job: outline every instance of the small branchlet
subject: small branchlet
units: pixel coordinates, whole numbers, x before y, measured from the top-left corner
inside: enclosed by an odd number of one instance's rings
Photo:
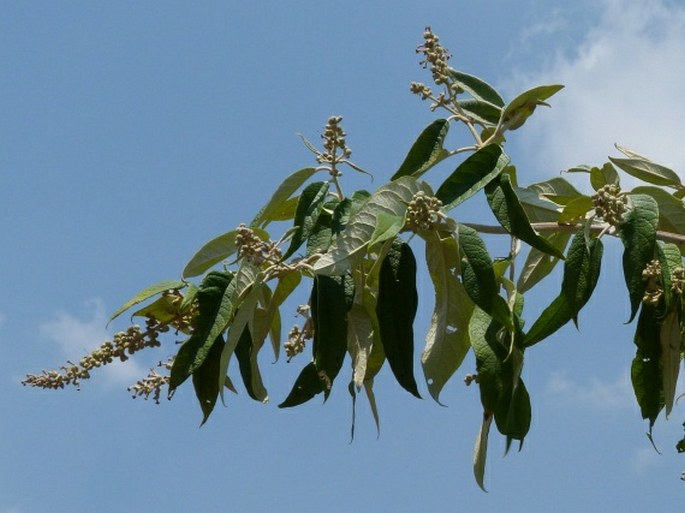
[[[284,348],[289,362],[298,354],[302,353],[306,346],[306,341],[313,338],[313,322],[309,313],[310,309],[309,305],[299,305],[297,309],[297,313],[305,318],[305,321],[301,329],[297,324],[291,329],[288,335],[288,339],[284,344]]]
[[[132,393],[132,398],[142,397],[147,401],[151,394],[156,404],[160,404],[161,391],[163,387],[169,385],[170,377],[168,374],[160,374],[153,367],[147,376],[138,381],[127,390]],[[157,368],[163,368],[170,371],[174,361],[174,357],[170,357],[167,361],[158,363]]]
[[[139,325],[133,325],[126,330],[115,334],[112,341],[105,342],[98,348],[81,358],[77,364],[68,360],[67,365],[61,366],[59,370],[45,371],[40,374],[28,374],[21,385],[47,389],[61,389],[71,384],[79,390],[81,381],[89,378],[91,370],[111,363],[116,360],[123,361],[128,360],[129,356],[147,347],[159,347],[161,344],[159,340],[159,334],[169,330],[169,323],[161,323],[153,318],[148,318],[146,325],[146,330],[142,331]]]
[[[423,191],[418,191],[413,197],[408,206],[407,212],[407,216],[404,229],[412,231],[431,230],[441,219],[445,217],[441,210],[443,205],[441,201],[435,197],[429,196]]]
[[[605,222],[614,227],[618,227],[622,221],[623,216],[627,209],[628,202],[628,198],[626,194],[622,193],[618,186],[611,184],[607,184],[599,189],[592,197],[593,204],[595,208],[595,215],[603,219]]]

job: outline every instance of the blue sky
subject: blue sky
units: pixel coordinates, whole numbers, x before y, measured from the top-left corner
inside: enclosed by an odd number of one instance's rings
[[[171,345],[139,355],[126,365],[106,369],[77,392],[28,390],[19,384],[24,374],[56,366],[98,345],[126,324],[104,328],[109,315],[133,293],[150,283],[179,276],[184,263],[202,243],[248,220],[286,173],[314,163],[296,133],[315,139],[330,114],[342,115],[355,162],[374,173],[376,181],[346,173],[346,189],[378,187],[394,172],[419,131],[436,116],[407,91],[410,80],[428,81],[414,50],[428,24],[452,52],[452,65],[487,79],[510,98],[521,89],[542,83],[564,83],[568,87],[509,141],[507,149],[518,168],[520,182],[529,183],[579,163],[602,164],[618,142],[684,172],[685,148],[681,141],[684,101],[685,6],[681,3],[650,0],[475,2],[292,2],[3,2],[0,20],[0,210],[0,348],[0,513],[160,511],[410,511],[579,511],[669,511],[685,497],[685,485],[679,480],[685,461],[671,447],[682,436],[683,404],[677,405],[669,421],[659,420],[654,435],[664,455],[652,451],[630,388],[628,370],[634,352],[617,244],[608,245],[600,285],[581,319],[581,334],[568,327],[527,353],[525,379],[533,401],[533,425],[522,452],[503,457],[503,442],[492,432],[485,495],[472,481],[471,456],[481,414],[477,390],[463,386],[462,376],[475,368],[469,359],[442,393],[447,408],[408,396],[385,369],[375,384],[383,426],[379,440],[365,402],[358,401],[356,441],[349,445],[350,401],[342,386],[323,407],[317,400],[292,410],[277,410],[303,362],[270,364],[265,351],[262,371],[273,400],[266,406],[251,402],[244,392],[216,410],[205,427],[189,386],[161,405],[130,398],[126,388],[176,349]],[[526,305],[531,319],[557,290],[558,282],[541,287]],[[426,313],[433,307],[428,277],[419,280]],[[488,219],[481,208],[456,214],[468,220]],[[429,313],[419,316],[416,336],[420,347]],[[282,311],[286,325],[293,307]]]

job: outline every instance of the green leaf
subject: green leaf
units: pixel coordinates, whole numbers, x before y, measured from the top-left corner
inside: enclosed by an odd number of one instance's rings
[[[281,408],[293,407],[305,403],[320,393],[324,391],[325,387],[324,381],[320,377],[314,362],[311,362],[305,366],[296,380],[291,391],[284,401],[278,406]]]
[[[377,223],[368,246],[370,246],[394,238],[401,230],[405,223],[405,215],[401,216],[384,212],[379,212],[377,219]]]
[[[315,253],[328,251],[327,250],[331,243],[333,235],[332,223],[333,213],[340,201],[336,199],[325,204],[323,209],[317,219],[307,240],[306,247],[307,248],[306,255],[309,256]]]
[[[265,302],[266,307],[266,311],[263,319],[264,325],[257,328],[252,328],[254,340],[264,339],[268,331],[272,330],[277,319],[280,319],[279,308],[301,282],[301,275],[299,271],[294,270],[281,273],[278,278],[278,283],[274,291],[269,300]],[[275,359],[278,360],[280,352],[280,337],[276,336],[272,336],[272,345]],[[264,289],[268,288],[264,285]]]
[[[428,389],[434,400],[440,404],[439,395],[445,384],[461,364],[470,347],[468,327],[473,309],[473,305],[462,284],[457,277],[459,261],[459,250],[455,239],[451,235],[441,239],[437,232],[429,232],[423,235],[426,241],[426,261],[435,292],[435,305],[421,360]]]
[[[638,154],[626,148],[616,145],[616,148],[629,158],[615,158],[609,157],[611,162],[624,171],[634,177],[651,184],[663,186],[667,186],[679,189],[684,188],[681,180],[677,173],[666,167],[655,163],[645,157]]]
[[[572,184],[562,177],[555,177],[544,181],[532,184],[527,188],[534,191],[539,195],[560,205],[565,205],[570,201],[582,195]]]
[[[606,185],[613,185],[620,186],[620,179],[618,174],[612,163],[605,163],[602,168],[592,167],[590,171],[590,178],[592,187],[596,191],[605,186]]]
[[[254,344],[250,331],[248,326],[245,326],[239,339],[234,351],[239,364],[239,368],[242,379],[249,396],[255,400],[264,403],[268,401],[268,395],[263,383],[257,360],[258,352],[261,347]]]
[[[506,436],[506,445],[508,450],[512,440],[518,440],[521,446],[530,428],[532,416],[530,398],[528,392],[522,379],[518,379],[515,386],[511,385],[505,390],[499,403],[495,414],[495,418],[498,429],[502,434]]]
[[[458,239],[459,247],[464,257],[461,267],[462,279],[465,289],[472,301],[484,311],[504,325],[508,330],[513,331],[513,323],[507,303],[499,293],[499,288],[491,259],[484,243],[476,231],[469,227],[459,224],[458,229]]]
[[[658,229],[661,230],[674,233],[685,234],[685,203],[679,199],[660,188],[651,186],[643,186],[634,188],[630,193],[637,194],[649,195],[657,202],[659,210],[659,216]]]
[[[236,253],[238,249],[235,240],[239,230],[232,230],[215,238],[203,245],[193,256],[184,268],[182,273],[183,279],[200,275],[215,265],[227,259]],[[269,234],[263,230],[258,228],[253,228],[255,234],[263,241],[269,241]]]
[[[395,239],[390,250],[381,264],[379,278],[378,297],[376,313],[380,329],[380,335],[387,360],[395,377],[401,386],[416,397],[420,398],[413,372],[414,347],[413,332],[413,324],[418,304],[418,296],[416,288],[416,261],[410,246],[400,239]]]
[[[586,218],[586,214],[595,208],[592,198],[588,196],[579,196],[567,202],[558,218],[558,224],[572,224],[581,222]]]
[[[655,257],[656,232],[659,216],[659,211],[656,201],[650,196],[637,194],[631,196],[632,209],[627,212],[622,223],[619,228],[619,232],[625,247],[623,255],[623,267],[626,284],[629,292],[631,307],[630,323],[634,318],[644,295],[646,285],[642,277],[642,272],[650,261]]]
[[[676,388],[681,362],[681,346],[683,339],[681,332],[678,311],[671,311],[665,318],[660,325],[659,336],[661,351],[662,386],[665,404],[665,413],[668,418],[670,414],[675,400]]]
[[[367,200],[362,209],[352,216],[344,229],[333,242],[327,253],[321,256],[313,265],[315,274],[332,276],[341,275],[352,268],[354,262],[367,247],[376,230],[379,214],[384,213],[404,218],[409,203],[418,191],[425,190],[426,186],[417,182],[412,177],[406,176],[400,178],[381,187]]]
[[[489,102],[471,99],[466,99],[464,100],[458,100],[457,103],[463,114],[471,118],[473,122],[486,127],[495,127],[500,120],[502,109]],[[487,139],[486,133],[480,138],[483,140]]]
[[[495,89],[490,84],[475,76],[449,68],[448,73],[460,88],[467,92],[475,99],[490,103],[497,107],[504,107],[505,103],[503,99]]]
[[[449,211],[472,196],[500,174],[510,161],[509,157],[505,154],[499,145],[490,145],[482,148],[471,155],[459,165],[455,171],[443,182],[436,192],[435,196],[442,201],[444,211]]]
[[[567,297],[572,313],[572,318],[577,327],[577,314],[585,305],[591,296],[598,281],[601,269],[601,261],[603,254],[603,242],[596,237],[586,242],[584,231],[580,230],[574,237],[569,248],[562,283],[562,293]]]
[[[526,91],[518,96],[513,100],[504,108],[500,122],[500,126],[507,130],[515,130],[521,127],[532,114],[538,105],[548,105],[544,101],[555,94],[565,86],[562,85],[542,85]]]
[[[187,286],[186,282],[179,280],[166,280],[150,286],[137,293],[134,297],[130,299],[122,306],[110,317],[109,322],[110,322],[135,305],[145,301],[167,290],[176,290],[181,289]]]
[[[305,188],[300,197],[298,204],[294,221],[295,230],[289,248],[281,259],[285,260],[295,253],[299,248],[309,237],[323,209],[329,188],[329,182],[314,182]]]
[[[525,342],[525,346],[529,347],[543,340],[555,332],[569,322],[573,317],[573,310],[566,295],[560,294],[548,305],[535,322],[526,335]]]
[[[289,197],[317,171],[315,168],[305,168],[297,171],[288,176],[279,186],[273,194],[269,201],[263,206],[250,224],[251,227],[264,227],[271,221],[280,219],[283,208],[292,198]]]
[[[523,293],[529,290],[543,279],[550,274],[560,260],[559,258],[550,255],[542,252],[534,248],[531,248],[524,264],[516,286],[519,293]],[[558,249],[561,253],[564,251],[572,235],[566,232],[554,232],[546,236],[547,241]]]
[[[675,306],[676,309],[680,297],[673,289],[673,283],[672,276],[674,271],[678,268],[683,266],[682,256],[677,245],[669,243],[664,243],[659,240],[656,249],[657,257],[660,263],[661,269],[661,285],[663,289],[664,305],[664,312],[671,312]]]
[[[192,376],[193,386],[203,414],[202,426],[207,421],[215,406],[219,392],[219,382],[218,378],[219,368],[219,359],[224,343],[223,337],[218,337],[213,343],[210,348],[207,356],[200,366],[195,370]]]
[[[474,452],[473,465],[474,476],[478,485],[483,491],[487,492],[484,486],[484,478],[486,462],[489,432],[494,416],[493,414],[484,413],[480,430],[476,440]]]
[[[631,367],[631,378],[637,401],[640,407],[643,419],[649,419],[650,425],[650,432],[664,404],[663,391],[663,381],[661,367],[661,347],[659,339],[659,329],[655,309],[650,307],[643,307],[639,316],[634,341],[637,347],[637,351]]]
[[[368,363],[374,340],[374,330],[373,321],[364,306],[354,303],[350,309],[347,316],[348,326],[347,336],[348,350],[352,358],[353,374],[353,378],[352,382],[358,391],[363,385],[366,375]]]
[[[234,281],[233,273],[227,272],[210,272],[204,279],[197,294],[198,314],[194,322],[194,329],[192,334],[180,348],[172,366],[170,377],[169,389],[171,394],[179,386],[203,364],[216,340],[221,335],[221,331],[216,332],[212,329],[220,309],[224,293]]]
[[[446,156],[446,152],[443,147],[444,141],[449,129],[449,121],[443,119],[439,119],[434,121],[424,129],[415,141],[397,172],[391,178],[392,181],[404,176],[414,176],[416,179],[440,161]]]
[[[138,317],[153,318],[160,322],[168,322],[177,317],[181,314],[181,310],[179,302],[166,295],[162,295],[158,299],[133,313],[130,317]]]
[[[516,188],[517,195],[529,219],[533,222],[556,222],[559,217],[561,208],[555,203],[546,199],[530,188]]]
[[[564,255],[557,248],[542,237],[531,227],[530,222],[511,184],[511,180],[509,174],[500,174],[499,177],[490,182],[484,189],[491,209],[502,226],[512,235],[527,243],[534,248],[562,259]]]
[[[352,303],[354,295],[354,287],[350,276],[315,276],[311,300],[311,313],[314,329],[313,349],[315,365],[319,375],[326,382],[326,398],[330,392],[331,387],[342,366],[347,349],[347,315]]]

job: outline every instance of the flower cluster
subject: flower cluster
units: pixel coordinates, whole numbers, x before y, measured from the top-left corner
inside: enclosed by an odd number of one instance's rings
[[[628,199],[626,195],[621,193],[619,187],[612,184],[608,184],[599,189],[592,198],[596,216],[601,218],[610,225],[616,227],[622,222],[622,217],[626,210]]]
[[[185,307],[181,310],[185,297],[179,290],[174,289],[162,292],[162,297],[169,301],[174,310],[180,313],[168,323],[178,332],[184,332],[186,333],[192,330],[193,321],[198,313],[198,305],[196,301],[192,302],[189,306]],[[151,317],[147,322],[150,322]]]
[[[681,267],[676,267],[673,271],[671,278],[671,288],[673,293],[678,296],[682,297],[685,291],[685,268]]]
[[[156,404],[160,404],[161,391],[164,386],[168,385],[171,377],[167,374],[160,374],[153,367],[148,375],[137,382],[127,389],[132,393],[132,398],[143,397],[146,401],[151,394]],[[170,371],[173,364],[174,359],[173,357],[165,362],[159,362],[157,368],[163,368]]]
[[[288,335],[288,340],[283,344],[288,358],[288,362],[295,356],[303,352],[306,345],[306,341],[313,338],[313,323],[309,313],[310,309],[308,305],[299,305],[296,312],[306,318],[306,320],[302,328],[296,325],[290,331]]]
[[[661,284],[661,279],[662,269],[659,261],[655,259],[648,263],[648,264],[642,272],[642,280],[647,283],[643,299],[643,303],[653,306],[657,306],[663,294],[663,288]]]
[[[115,334],[112,341],[105,342],[101,346],[82,358],[78,363],[68,361],[66,366],[61,366],[60,370],[44,371],[40,374],[28,374],[22,382],[23,386],[29,386],[48,389],[61,389],[68,385],[73,385],[80,389],[80,380],[89,379],[91,370],[111,363],[115,360],[126,361],[130,355],[146,347],[157,347],[161,345],[158,339],[159,334],[169,330],[168,325],[160,323],[154,319],[148,319],[146,331],[142,332],[140,326],[134,325],[123,331]]]
[[[413,197],[408,206],[407,213],[407,218],[405,224],[405,229],[412,231],[429,230],[433,229],[435,225],[444,215],[440,210],[443,205],[441,201],[435,197],[429,196],[423,191],[418,191]]]
[[[439,37],[433,33],[430,27],[426,27],[423,34],[424,43],[416,48],[416,52],[423,54],[423,59],[420,64],[425,68],[429,67],[434,81],[436,85],[444,84],[448,84],[450,79],[449,70],[447,63],[451,56],[446,48],[441,45],[439,41]]]
[[[235,242],[238,249],[238,255],[258,266],[266,262],[271,263],[276,263],[280,260],[282,255],[276,243],[271,241],[267,242],[258,237],[251,228],[242,224],[238,227]]]
[[[346,135],[341,126],[342,116],[331,116],[328,121],[321,136],[324,142],[323,146],[326,151],[317,154],[317,161],[321,163],[334,165],[342,160],[351,157],[352,150],[346,144]],[[340,156],[338,153],[339,149],[341,152]]]

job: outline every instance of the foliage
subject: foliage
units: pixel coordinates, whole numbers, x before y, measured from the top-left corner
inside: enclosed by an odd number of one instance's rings
[[[473,462],[476,481],[482,488],[489,432],[493,422],[509,446],[513,440],[521,446],[531,425],[531,398],[521,377],[527,351],[572,320],[577,326],[579,313],[590,299],[601,271],[604,240],[608,236],[618,237],[624,246],[623,267],[631,309],[630,322],[637,318],[632,380],[638,405],[651,430],[661,411],[671,414],[685,345],[685,203],[685,187],[677,173],[619,145],[622,155],[598,166],[576,166],[567,171],[586,174],[594,193],[584,195],[561,176],[523,187],[518,184],[517,173],[504,149],[508,132],[522,128],[533,113],[563,87],[551,84],[528,89],[508,103],[485,81],[447,66],[448,53],[428,28],[419,50],[439,92],[421,83],[411,83],[411,91],[430,103],[430,109],[447,115],[430,123],[419,135],[392,179],[372,193],[363,190],[344,195],[340,179],[342,166],[366,172],[352,162],[339,115],[330,118],[324,130],[322,150],[302,138],[319,165],[300,169],[286,178],[248,226],[242,225],[204,244],[183,268],[181,281],[165,281],[142,290],[113,314],[113,319],[138,304],[154,300],[132,314],[146,319],[147,330],[133,329],[115,345],[59,370],[28,376],[24,384],[56,389],[88,377],[90,370],[145,347],[159,345],[158,334],[171,329],[186,336],[165,376],[155,372],[132,387],[133,394],[159,398],[160,387],[168,386],[169,396],[190,377],[206,422],[224,389],[235,390],[228,373],[230,359],[235,358],[243,385],[252,399],[267,402],[257,356],[269,338],[277,359],[281,348],[281,305],[298,287],[310,287],[309,302],[298,309],[305,322],[291,330],[284,346],[289,361],[309,347],[312,355],[279,407],[295,407],[322,393],[325,401],[338,381],[347,379],[353,400],[363,390],[379,423],[373,388],[375,377],[386,361],[400,386],[420,398],[414,366],[414,319],[419,306],[416,288],[417,267],[425,262],[435,293],[433,312],[420,360],[427,390],[435,401],[471,349],[475,355],[477,374],[466,379],[479,387],[483,414]],[[535,320],[523,322],[524,295],[546,278],[561,261],[564,271],[559,293]],[[449,216],[449,211],[482,191],[498,226],[467,225]],[[481,236],[482,232],[507,234],[511,239],[511,251],[502,258],[492,258]],[[469,153],[436,188],[422,179],[434,166]],[[472,145],[451,149],[447,145],[448,130],[459,123],[474,137]],[[619,170],[646,184],[630,190],[621,190]],[[291,224],[277,240],[267,229],[275,222]],[[523,242],[529,247],[523,266],[517,266]],[[348,353],[352,363],[352,373],[341,378]],[[424,260],[414,256],[422,248]]]

